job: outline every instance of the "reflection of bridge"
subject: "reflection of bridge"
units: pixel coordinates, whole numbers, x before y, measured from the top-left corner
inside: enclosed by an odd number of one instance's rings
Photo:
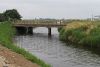
[[[23,34],[33,34],[32,30],[33,30],[34,27],[47,27],[48,29],[48,35],[51,36],[51,27],[61,27],[66,25],[66,24],[60,21],[58,22],[59,21],[51,22],[44,22],[31,20],[17,20],[19,21],[14,21],[13,24],[14,27],[16,27],[18,33]]]

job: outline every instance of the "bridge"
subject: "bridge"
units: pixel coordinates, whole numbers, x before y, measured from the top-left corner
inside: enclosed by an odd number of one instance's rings
[[[51,27],[59,27],[66,26],[66,23],[65,23],[61,21],[48,21],[34,20],[16,20],[18,21],[13,21],[13,26],[16,28],[17,32],[17,33],[24,34],[33,34],[33,28],[38,27],[47,27],[48,29],[48,35],[51,36]]]

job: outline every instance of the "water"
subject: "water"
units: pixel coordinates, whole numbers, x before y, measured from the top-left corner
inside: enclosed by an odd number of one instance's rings
[[[71,46],[66,45],[66,44],[61,42],[60,40],[59,42],[59,35],[56,28],[52,28],[52,37],[50,38],[48,38],[47,31],[48,31],[47,28],[37,28],[35,29],[34,30],[34,35],[32,36],[26,35],[28,36],[15,36],[14,41],[15,39],[15,43],[17,43],[17,45],[21,47],[26,49],[28,51],[35,55],[46,62],[52,65],[52,67],[100,67],[100,56],[97,55],[83,49],[76,48]]]

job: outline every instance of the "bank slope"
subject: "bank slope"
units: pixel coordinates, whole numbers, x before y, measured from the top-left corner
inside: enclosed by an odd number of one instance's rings
[[[65,42],[69,42],[74,44],[78,46],[83,46],[91,48],[100,48],[100,23],[96,21],[92,22],[93,21],[74,21],[70,23],[69,23],[64,27],[59,29],[60,35],[60,40],[64,41]]]
[[[24,56],[24,57],[34,63],[36,63],[42,67],[51,67],[51,66],[47,64],[43,61],[38,58],[30,53],[24,50],[24,49],[14,45],[12,41],[12,37],[14,36],[15,32],[15,30],[12,25],[11,22],[7,22],[9,21],[5,22],[0,22],[0,42],[2,45],[3,46],[4,46],[13,51]]]

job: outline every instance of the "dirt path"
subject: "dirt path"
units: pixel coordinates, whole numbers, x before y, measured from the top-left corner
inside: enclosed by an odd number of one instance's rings
[[[0,45],[0,67],[40,67],[38,65],[27,60],[21,55],[11,51],[11,50],[8,49]]]

